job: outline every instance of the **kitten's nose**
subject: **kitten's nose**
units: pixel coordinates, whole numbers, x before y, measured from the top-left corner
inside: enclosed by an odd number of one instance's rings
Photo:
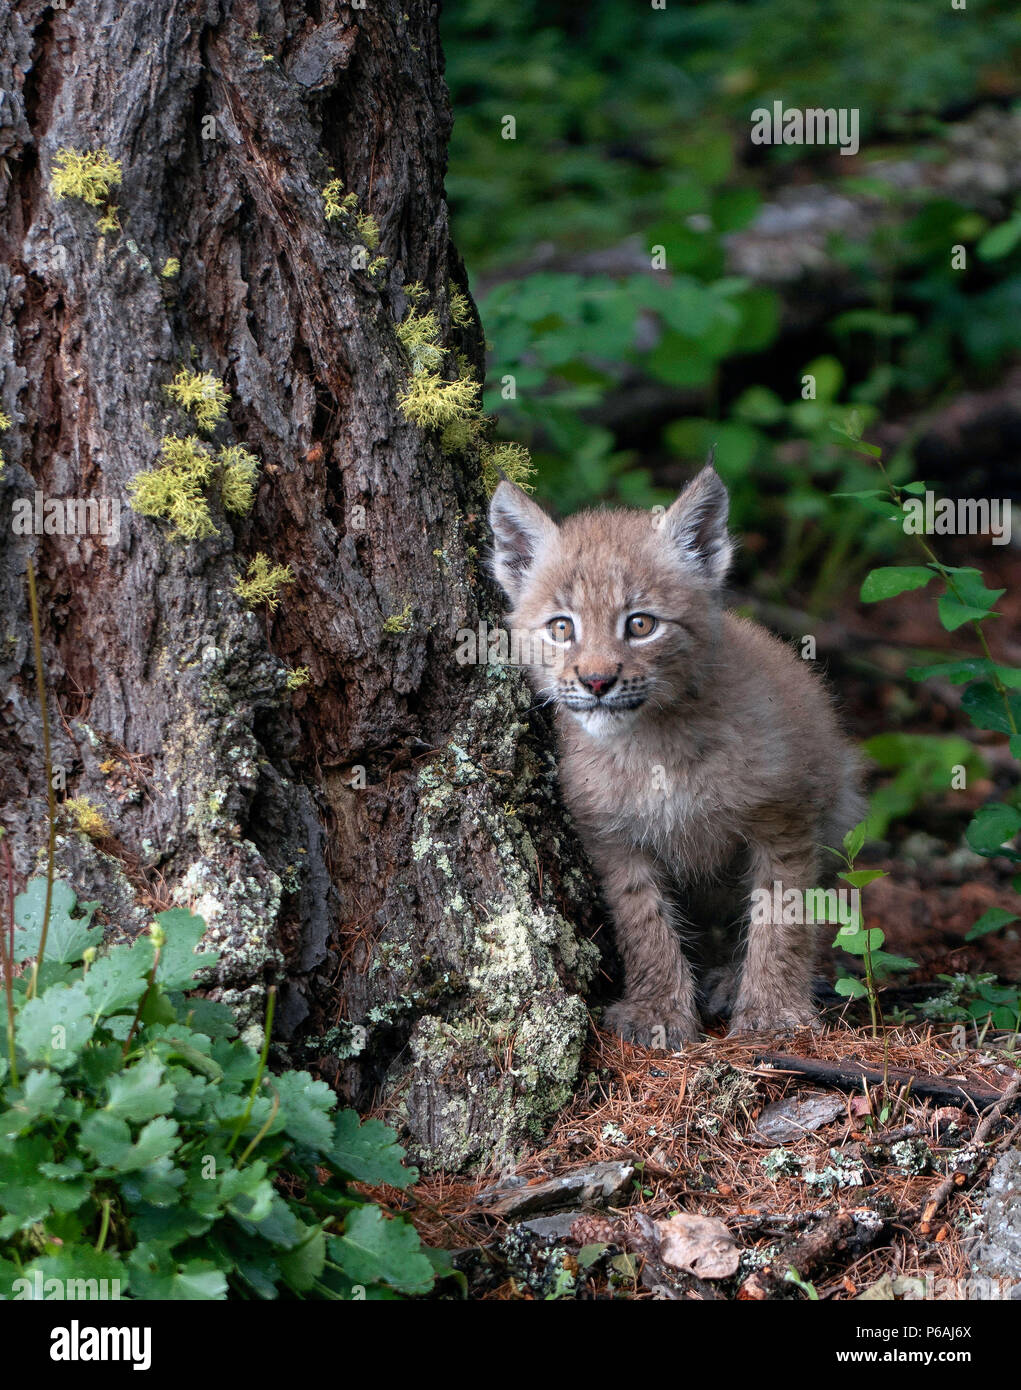
[[[583,686],[598,698],[602,696],[615,685],[617,678],[617,673],[599,674],[582,674],[578,671],[578,679]]]

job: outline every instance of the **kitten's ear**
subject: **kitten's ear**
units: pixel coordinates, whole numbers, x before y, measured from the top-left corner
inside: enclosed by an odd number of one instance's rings
[[[492,572],[513,603],[517,602],[528,574],[541,552],[556,536],[556,526],[550,517],[516,485],[504,480],[497,486],[490,503],[489,518],[495,542],[492,560]]]
[[[727,531],[729,500],[725,486],[713,466],[713,454],[711,450],[707,464],[685,488],[663,517],[663,530],[666,537],[677,549],[687,565],[716,582],[722,582],[732,559],[733,545]]]

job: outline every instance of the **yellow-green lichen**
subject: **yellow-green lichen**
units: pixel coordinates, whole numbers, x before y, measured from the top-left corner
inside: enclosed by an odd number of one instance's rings
[[[117,208],[115,204],[108,204],[102,216],[96,221],[97,230],[104,235],[111,235],[121,229]]]
[[[344,188],[343,181],[338,178],[328,182],[322,191],[326,220],[331,221],[339,219],[353,212],[357,206],[357,195],[352,192],[342,196]]]
[[[180,406],[194,415],[198,427],[205,432],[211,432],[225,416],[230,397],[223,385],[211,372],[198,372],[183,366],[170,384],[164,388],[169,396]]]
[[[435,311],[422,312],[412,307],[402,322],[397,326],[396,335],[408,356],[413,373],[435,370],[441,366],[446,353],[441,344],[439,326]]]
[[[265,603],[271,612],[278,608],[281,601],[279,590],[285,585],[294,582],[294,575],[290,566],[272,565],[267,555],[259,552],[249,564],[245,579],[238,577],[233,590],[250,608]]]
[[[383,632],[394,635],[404,633],[410,630],[412,623],[413,612],[411,603],[409,601],[399,613],[392,614],[385,619],[382,625]]]
[[[369,250],[376,250],[379,244],[380,236],[380,229],[376,219],[369,213],[359,213],[355,221],[355,231],[358,238]]]
[[[292,669],[288,676],[286,684],[289,691],[296,691],[310,684],[311,678],[311,672],[310,667],[305,666]]]
[[[162,278],[167,279],[172,279],[177,277],[180,273],[181,266],[180,261],[177,257],[168,257],[166,260],[160,273]]]
[[[440,437],[440,447],[447,456],[459,455],[467,452],[479,442],[485,427],[485,421],[480,415],[455,418],[443,428]]]
[[[256,482],[260,463],[255,455],[241,445],[230,445],[219,450],[218,461],[222,469],[221,495],[224,509],[233,514],[248,514],[254,503]]]
[[[111,829],[103,813],[88,797],[81,796],[66,800],[63,805],[63,811],[70,819],[75,828],[90,839],[104,839],[111,836]]]
[[[0,410],[0,433],[7,431],[11,428],[12,422],[9,416],[2,410]],[[2,450],[0,450],[0,477],[3,473],[6,465]]]
[[[484,458],[482,475],[483,485],[488,495],[492,495],[501,479],[505,478],[527,491],[532,491],[534,486],[531,480],[535,472],[535,468],[528,450],[524,445],[512,442],[500,442]]]
[[[90,206],[97,207],[108,201],[111,189],[122,183],[122,167],[120,162],[113,159],[105,148],[80,151],[65,147],[58,150],[55,156],[50,188],[54,199],[77,198]]]
[[[472,319],[470,302],[466,294],[451,282],[448,282],[448,303],[451,322],[456,326],[462,328],[471,327]]]
[[[448,381],[435,372],[421,371],[412,375],[407,388],[398,398],[398,405],[408,419],[424,428],[442,428],[456,420],[465,418],[477,412],[480,388],[477,382],[462,380]]]
[[[166,436],[161,442],[162,467],[139,473],[127,483],[132,508],[141,515],[170,521],[173,527],[172,536],[194,540],[214,534],[215,528],[203,489],[210,477],[214,463],[213,457],[195,435],[186,437]]]

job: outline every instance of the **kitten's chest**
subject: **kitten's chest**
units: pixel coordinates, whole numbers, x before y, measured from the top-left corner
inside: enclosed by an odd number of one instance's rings
[[[708,872],[730,855],[734,842],[727,814],[714,794],[711,765],[658,761],[653,757],[616,756],[612,753],[577,754],[567,750],[562,759],[562,778],[569,807],[582,823],[624,845],[649,852],[695,873]]]

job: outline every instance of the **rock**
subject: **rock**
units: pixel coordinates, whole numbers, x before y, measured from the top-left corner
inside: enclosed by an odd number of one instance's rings
[[[487,1215],[509,1217],[564,1206],[575,1206],[580,1203],[607,1202],[621,1195],[629,1185],[634,1172],[633,1164],[621,1160],[587,1165],[543,1182],[524,1184],[520,1178],[507,1179],[477,1194],[473,1203],[484,1209]],[[571,1218],[576,1220],[578,1213],[574,1212]]]
[[[845,1112],[846,1101],[843,1096],[831,1093],[811,1092],[785,1098],[767,1107],[760,1115],[751,1138],[765,1144],[780,1145],[796,1140],[830,1122]]]
[[[978,1242],[971,1261],[972,1278],[968,1282],[968,1296],[973,1299],[1008,1298],[1021,1299],[1021,1150],[1012,1149],[1001,1156],[995,1165],[983,1205]]]

